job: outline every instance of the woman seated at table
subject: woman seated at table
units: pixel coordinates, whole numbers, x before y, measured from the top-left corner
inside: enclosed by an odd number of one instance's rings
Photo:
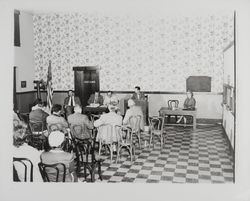
[[[187,110],[193,110],[195,109],[196,101],[193,96],[193,92],[189,90],[188,89],[186,96],[187,94],[187,97],[184,103],[184,109]],[[177,122],[178,123],[180,123],[182,119],[184,120],[184,124],[188,123],[187,122],[187,117],[181,116],[180,116]]]
[[[99,119],[94,122],[94,126],[98,128],[99,128],[96,139],[99,141],[101,140],[107,142],[105,143],[109,143],[111,139],[112,142],[117,142],[118,139],[117,138],[115,127],[117,125],[122,125],[122,116],[116,113],[116,111],[117,107],[115,105],[111,104],[108,106],[109,112],[110,113],[102,114]],[[106,125],[109,124],[113,126],[113,132],[111,133],[109,133],[107,127],[106,127],[102,125]],[[109,135],[113,134],[112,135],[112,136]]]

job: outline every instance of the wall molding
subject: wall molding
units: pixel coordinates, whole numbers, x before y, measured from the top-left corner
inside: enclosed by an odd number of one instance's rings
[[[168,94],[179,95],[186,94],[186,92],[179,92],[163,91],[143,91],[146,95],[149,94]],[[223,92],[194,92],[195,95],[223,95]],[[133,91],[112,91],[113,93],[122,94],[131,94],[135,92]],[[31,93],[36,93],[35,89],[34,91],[18,92],[16,93],[17,95]],[[68,93],[68,90],[54,90],[54,93]],[[106,93],[109,91],[105,91],[101,90],[100,93]],[[41,93],[46,93],[46,90],[42,90]]]

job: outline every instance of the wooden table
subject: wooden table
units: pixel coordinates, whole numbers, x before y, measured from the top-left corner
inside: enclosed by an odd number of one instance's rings
[[[88,114],[100,114],[109,112],[108,108],[106,107],[101,106],[95,107],[87,106],[83,108],[83,113]]]
[[[181,108],[176,109],[174,110],[170,109],[167,107],[162,107],[161,109],[160,107],[159,114],[161,116],[175,115],[178,116],[192,116],[193,118],[193,126],[192,124],[194,131],[196,128],[196,120],[197,112],[196,108],[195,110],[184,110]],[[184,125],[182,124],[173,124],[176,125]]]

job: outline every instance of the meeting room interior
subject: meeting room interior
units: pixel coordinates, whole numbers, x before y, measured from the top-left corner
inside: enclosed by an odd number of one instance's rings
[[[137,13],[133,14],[105,12],[80,11],[48,9],[21,9],[17,7],[13,10],[14,24],[13,111],[13,182],[66,182],[125,183],[222,183],[231,184],[235,182],[235,150],[237,150],[236,119],[236,28],[237,12],[233,10],[176,13]]]

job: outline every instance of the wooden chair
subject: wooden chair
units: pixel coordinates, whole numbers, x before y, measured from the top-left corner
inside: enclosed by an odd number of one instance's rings
[[[168,108],[172,110],[175,108],[175,109],[178,108],[179,104],[179,100],[168,100]],[[168,122],[170,122],[170,120],[171,116],[174,116],[175,118],[176,123],[177,121],[177,115],[172,115],[168,115]],[[173,109],[173,105],[174,103],[174,107]]]
[[[140,125],[142,118],[140,115],[135,115],[137,116],[131,116],[129,119],[129,126],[131,127],[132,131],[132,133],[138,141],[139,147],[141,150],[141,132]]]
[[[113,155],[113,148],[112,150],[114,143],[117,143],[112,140],[113,136],[113,129],[114,129],[112,125],[110,124],[106,124],[104,125],[103,125],[98,128],[98,132],[103,132],[100,130],[104,129],[102,130],[106,129],[107,136],[104,137],[108,137],[106,138],[105,139],[101,137],[100,136],[99,143],[99,156],[101,156],[101,151],[103,147],[105,147],[105,151],[106,151],[107,147],[110,153],[110,159],[112,163]],[[106,139],[108,138],[109,138],[110,139]]]
[[[38,164],[39,170],[40,172],[44,182],[65,182],[66,174],[66,168],[65,164],[61,163],[49,164],[45,164],[41,162]],[[54,178],[52,176],[55,172],[55,180],[51,180]]]
[[[148,122],[149,120],[150,137],[150,145],[149,145],[151,148],[152,139],[153,141],[154,137],[157,137],[159,140],[160,138],[161,148],[162,148],[164,142],[164,138],[163,134],[164,130],[164,117],[152,116],[154,117],[149,117],[149,118]],[[153,143],[153,147],[154,149],[154,145]]]
[[[77,170],[78,175],[82,170],[83,167],[85,180],[87,180],[87,170],[89,171],[91,179],[91,183],[95,181],[95,173],[96,169],[98,169],[99,179],[102,180],[101,169],[101,162],[104,161],[99,158],[96,158],[95,151],[93,144],[93,140],[84,140],[78,139],[76,143],[76,150]]]
[[[132,163],[133,159],[133,154],[135,158],[135,145],[133,140],[133,136],[132,129],[130,127],[126,126],[116,126],[116,130],[118,142],[117,149],[117,155],[116,164],[119,159],[121,150],[124,148],[127,150],[130,156],[131,160]]]
[[[44,135],[47,135],[47,130],[44,122],[40,121],[29,121],[29,126],[31,133],[31,134],[27,136],[28,144],[38,149],[38,150],[42,150],[44,149],[46,145],[47,137]]]
[[[25,158],[21,158],[13,157],[13,173],[15,174],[17,173],[16,169],[14,165],[14,163],[18,163],[17,162],[22,164],[24,167],[24,182],[27,182],[28,170],[27,163],[29,164],[30,168],[29,177],[29,181],[32,182],[33,182],[33,164],[29,159]],[[20,178],[15,178],[17,176],[18,177],[18,173],[17,175],[12,175],[15,176],[13,179],[15,181],[21,181],[21,179]],[[17,179],[19,179],[17,180],[16,179]]]

